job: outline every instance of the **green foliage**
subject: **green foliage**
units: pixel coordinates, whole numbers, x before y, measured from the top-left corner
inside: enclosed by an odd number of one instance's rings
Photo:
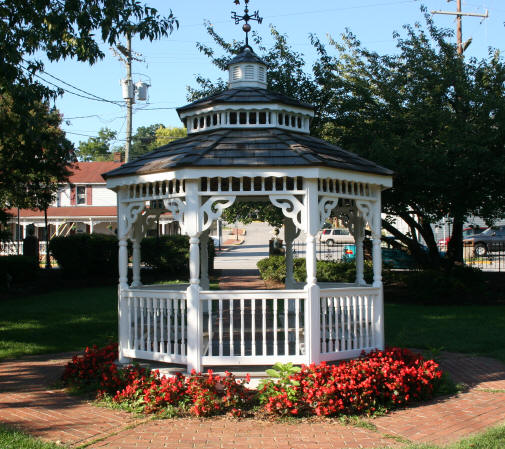
[[[3,424],[0,424],[0,447],[3,449],[60,449],[63,447],[58,444],[50,442],[46,442],[35,438],[17,429],[12,428]]]
[[[182,235],[165,235],[157,237],[147,237],[142,240],[141,245],[141,252],[142,262],[155,269],[163,272],[170,276],[182,276],[187,278],[189,271],[189,237]]]
[[[409,272],[400,277],[403,281],[408,292],[410,300],[426,303],[449,303],[454,302],[461,303],[469,300],[475,303],[481,295],[485,286],[483,273],[478,269],[472,267],[460,266],[455,266],[445,270],[424,270]]]
[[[180,127],[169,127],[161,126],[157,128],[155,133],[154,148],[157,148],[165,145],[173,141],[187,136],[187,132],[186,128]]]
[[[98,131],[98,137],[89,137],[86,142],[80,142],[75,155],[82,161],[109,161],[113,159],[113,153],[116,151],[123,151],[121,147],[112,148],[111,144],[117,139],[117,132],[107,128],[103,128]]]
[[[58,263],[66,277],[73,278],[79,278],[89,275],[108,277],[112,280],[117,277],[118,265],[118,256],[117,237],[99,234],[75,234],[73,235],[56,237],[50,240],[49,249],[52,255]]]
[[[268,280],[273,281],[284,282],[286,278],[286,265],[284,256],[270,256],[270,257],[262,259],[257,262],[257,266],[260,272],[260,275],[263,280]]]
[[[299,381],[290,378],[295,374],[300,372],[301,368],[298,366],[294,366],[291,362],[283,364],[276,362],[271,369],[267,369],[266,373],[270,378],[261,380],[258,386],[258,398],[261,405],[268,403],[269,398],[279,394],[279,388],[287,392],[289,400],[295,400],[297,395],[296,391],[291,387],[297,387],[300,385]]]
[[[14,283],[18,283],[28,281],[36,277],[39,268],[37,261],[30,257],[18,255],[14,255],[10,256],[0,256],[0,287],[5,288]]]
[[[237,201],[231,206],[223,211],[222,217],[226,222],[231,223],[240,222],[244,224],[248,224],[254,221],[258,221],[265,222],[274,227],[282,227],[285,218],[281,209],[268,202],[252,201]]]
[[[161,124],[155,124],[145,127],[138,127],[136,132],[132,139],[132,144],[130,152],[130,159],[136,158],[157,148],[165,145],[177,139],[182,138],[187,136],[187,132],[185,128],[175,127],[166,127]]]
[[[290,48],[285,36],[272,29],[273,45],[267,49],[256,35],[255,42],[261,56],[268,64],[268,88],[315,105],[315,117],[311,124],[312,133],[395,171],[394,187],[383,193],[384,210],[391,215],[402,217],[410,229],[404,234],[392,220],[383,220],[384,227],[404,244],[420,266],[437,266],[442,263],[431,225],[443,217],[452,217],[454,223],[448,258],[449,265],[462,258],[461,235],[462,224],[468,215],[478,215],[490,220],[505,216],[505,63],[498,51],[491,51],[487,60],[464,59],[458,55],[450,32],[436,28],[424,7],[425,25],[405,26],[404,36],[396,32],[397,54],[382,55],[366,50],[350,31],[345,32],[340,43],[330,38],[328,49],[315,34],[310,38],[318,57],[309,76],[304,70],[304,57]],[[199,44],[199,49],[221,69],[239,49],[240,43],[229,44],[208,25],[208,33],[225,56],[219,56],[211,46]],[[199,89],[189,89],[192,100],[226,87],[221,79],[216,84],[199,76],[197,80]],[[428,253],[422,249],[414,234],[421,234],[429,249]]]
[[[62,89],[53,90],[36,80],[45,67],[40,59],[44,56],[52,62],[71,57],[92,64],[104,58],[105,54],[100,47],[101,42],[106,42],[109,46],[118,44],[125,34],[133,34],[142,39],[156,39],[169,35],[178,23],[172,13],[165,17],[160,16],[157,10],[135,0],[126,0],[118,2],[105,2],[101,0],[80,0],[60,2],[52,0],[42,0],[35,2],[24,0],[13,0],[1,4],[0,39],[0,120],[3,128],[0,137],[0,165],[2,172],[0,179],[0,209],[9,204],[20,205],[23,198],[32,199],[31,191],[38,192],[43,187],[65,180],[67,174],[67,164],[73,160],[73,149],[60,127],[60,118],[57,112],[48,108],[48,101],[63,93]],[[35,201],[35,208],[48,203],[46,194],[42,201]]]

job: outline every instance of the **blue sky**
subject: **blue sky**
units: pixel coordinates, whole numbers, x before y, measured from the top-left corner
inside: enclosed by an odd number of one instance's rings
[[[240,13],[243,9],[234,5],[232,0],[202,1],[178,1],[148,0],[148,4],[155,7],[162,13],[168,13],[171,8],[181,25],[171,36],[155,42],[133,40],[133,50],[142,54],[145,62],[135,62],[133,66],[134,80],[149,80],[152,86],[149,90],[149,102],[136,103],[132,129],[157,123],[167,126],[182,126],[174,108],[186,104],[186,86],[195,86],[195,75],[200,74],[213,79],[223,76],[196,47],[196,42],[211,43],[202,23],[209,20],[226,40],[243,39],[244,33],[230,18],[232,9]],[[269,25],[273,24],[282,34],[287,34],[293,49],[304,54],[308,63],[316,57],[308,39],[309,33],[315,33],[325,40],[328,33],[336,40],[347,26],[367,48],[382,53],[395,53],[395,42],[392,36],[394,30],[401,31],[402,25],[422,20],[419,0],[321,0],[309,2],[300,0],[251,0],[250,10],[259,10],[264,19],[263,24],[252,23],[253,29],[257,31],[269,42]],[[67,136],[75,145],[91,136],[96,136],[99,128],[108,127],[118,132],[118,145],[123,145],[125,137],[125,108],[111,103],[89,100],[67,93],[55,102],[64,117]],[[108,100],[122,101],[119,80],[125,76],[125,68],[104,45],[105,59],[92,66],[70,60],[46,64],[46,72],[85,91]],[[489,9],[489,18],[485,20],[473,17],[463,18],[463,41],[472,36],[473,41],[466,53],[467,57],[485,58],[490,46],[505,50],[505,0],[463,0],[463,12],[481,13]],[[422,3],[430,10],[456,11],[456,1],[426,0]],[[436,25],[455,29],[455,16],[436,15]],[[44,74],[46,79],[72,91],[73,89]]]

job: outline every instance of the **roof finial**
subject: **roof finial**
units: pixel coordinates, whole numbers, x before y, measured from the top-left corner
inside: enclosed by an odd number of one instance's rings
[[[236,14],[233,10],[231,18],[235,20],[235,24],[239,24],[242,20],[245,22],[242,28],[246,35],[246,39],[245,41],[246,47],[249,47],[248,38],[248,34],[251,30],[251,27],[248,22],[251,20],[255,20],[261,25],[263,18],[259,16],[259,11],[255,11],[252,15],[249,15],[248,4],[250,0],[244,0],[245,4],[244,15],[241,16]],[[234,0],[234,4],[238,5],[240,4],[240,0]]]

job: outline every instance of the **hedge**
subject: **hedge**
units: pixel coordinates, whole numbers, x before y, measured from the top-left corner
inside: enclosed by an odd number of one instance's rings
[[[66,276],[73,278],[90,275],[98,275],[106,277],[117,277],[118,271],[118,242],[116,236],[99,234],[75,234],[73,235],[56,237],[50,240],[49,245],[49,250]]]
[[[26,256],[16,255],[12,255],[8,256],[0,256],[0,286],[3,288],[8,288],[13,283],[25,282],[31,280],[36,277],[39,269],[37,262],[34,258]]]
[[[319,282],[355,282],[356,270],[354,262],[340,262],[334,261],[318,260],[316,268],[316,277]],[[275,281],[284,282],[286,277],[286,265],[284,256],[272,256],[258,261],[257,265],[262,279]],[[295,281],[300,282],[305,282],[306,278],[306,265],[305,258],[295,258],[293,262],[294,267],[293,272]],[[365,281],[371,282],[373,275],[370,263],[365,262]]]
[[[142,262],[156,270],[164,273],[172,277],[176,276],[178,277],[189,278],[189,237],[184,235],[165,235],[157,237],[147,237],[142,240],[141,245],[141,256]],[[215,251],[213,240],[209,238],[208,243],[209,265],[209,273],[213,270]]]

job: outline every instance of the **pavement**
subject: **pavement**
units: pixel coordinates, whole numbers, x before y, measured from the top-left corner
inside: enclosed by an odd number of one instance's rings
[[[287,449],[342,448],[378,448],[389,447],[400,448],[408,442],[421,442],[441,444],[449,443],[504,422],[505,418],[505,365],[496,360],[459,354],[443,353],[440,358],[441,365],[456,381],[468,384],[468,390],[455,396],[445,397],[396,411],[384,416],[366,420],[368,424],[367,428],[345,424],[333,419],[315,421],[305,420],[287,422],[246,419],[241,420],[222,417],[207,419],[178,419],[156,420],[135,416],[126,412],[98,407],[80,397],[70,395],[54,386],[71,354],[34,356],[0,363],[0,422],[20,428],[35,436],[72,447],[123,449],[143,448],[147,449],[170,448],[283,448]]]

